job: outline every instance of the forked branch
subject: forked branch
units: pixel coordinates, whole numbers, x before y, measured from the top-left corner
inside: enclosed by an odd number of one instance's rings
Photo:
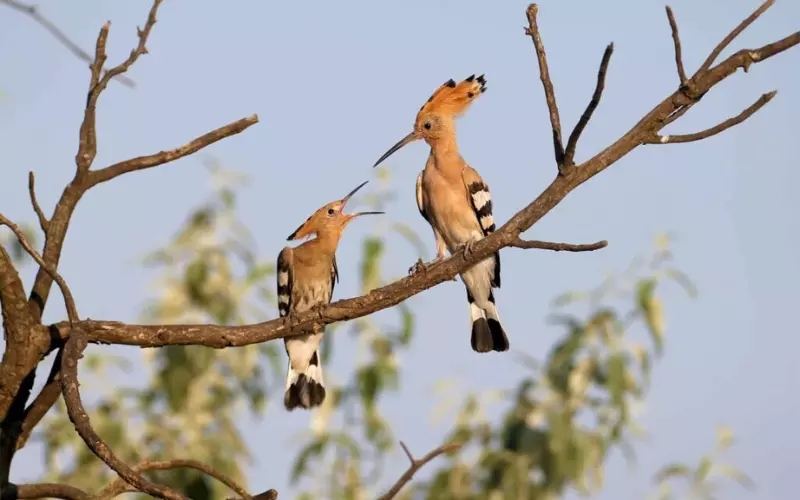
[[[400,445],[408,458],[410,462],[410,466],[406,471],[383,496],[380,497],[379,500],[389,500],[395,497],[400,491],[413,477],[415,473],[428,463],[440,455],[454,451],[461,447],[461,443],[454,442],[443,445],[433,450],[420,459],[415,458],[405,444],[401,440]]]
[[[89,417],[84,408],[79,391],[78,374],[78,362],[88,344],[86,337],[80,330],[75,330],[63,348],[62,372],[63,382],[63,393],[68,415],[74,425],[77,432],[90,450],[113,470],[126,482],[140,491],[155,497],[171,500],[189,500],[188,498],[170,488],[153,483],[147,480],[138,472],[121,461],[93,429]]]
[[[679,135],[661,135],[655,134],[644,142],[647,144],[670,144],[692,142],[702,140],[718,134],[730,128],[743,122],[755,113],[776,96],[778,90],[774,90],[761,96],[756,102],[737,115],[722,122],[717,125],[696,133]]]
[[[677,23],[672,10],[670,6],[666,6],[666,12],[671,29],[675,55],[676,64],[680,85],[682,86],[686,85],[687,81],[682,55],[682,50]]]

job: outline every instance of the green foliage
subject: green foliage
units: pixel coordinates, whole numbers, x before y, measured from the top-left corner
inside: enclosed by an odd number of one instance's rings
[[[0,226],[0,246],[4,247],[8,252],[12,260],[16,266],[21,266],[34,262],[25,250],[14,233],[5,226]],[[40,239],[38,230],[32,225],[28,223],[19,223],[18,225],[26,239],[30,244],[32,248],[37,249]]]
[[[123,385],[112,388],[85,386],[85,400],[93,388],[101,394],[99,401],[89,407],[89,414],[98,432],[125,462],[134,463],[145,457],[154,460],[189,458],[200,460],[244,483],[244,467],[251,455],[238,427],[244,409],[257,413],[262,412],[272,388],[281,386],[283,363],[277,342],[235,349],[215,350],[202,347],[171,347],[143,351],[136,378],[148,380],[144,387]],[[274,310],[273,259],[257,259],[251,236],[235,216],[236,198],[231,176],[212,166],[214,192],[212,197],[192,212],[186,224],[170,243],[146,256],[145,265],[158,270],[157,295],[145,308],[145,320],[157,323],[199,323],[238,324],[269,320],[264,311]],[[107,467],[94,457],[76,435],[61,407],[59,412],[45,421],[40,437],[44,441],[48,480],[68,482],[95,492],[114,478]],[[222,498],[230,492],[219,483],[193,470],[152,472],[154,480],[177,488],[197,500]],[[89,352],[81,368],[81,380],[102,381],[104,376],[131,373],[131,366],[116,365],[117,372],[106,375],[106,370],[113,359],[105,348],[102,353]]]
[[[651,497],[655,500],[671,500],[675,498],[685,498],[709,500],[718,498],[717,493],[722,479],[733,480],[743,488],[750,489],[754,487],[753,481],[741,470],[727,463],[721,462],[720,459],[733,443],[734,439],[733,431],[724,425],[717,429],[717,441],[715,449],[709,454],[702,457],[695,468],[681,463],[670,464],[661,468],[654,477],[658,487]],[[675,483],[684,483],[684,494],[680,497],[674,497]]]

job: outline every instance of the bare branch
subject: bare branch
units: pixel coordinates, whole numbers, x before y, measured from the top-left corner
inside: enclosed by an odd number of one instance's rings
[[[26,251],[57,283],[63,294],[66,308],[70,323],[73,324],[79,320],[79,317],[73,296],[65,281],[53,267],[49,266],[30,244],[21,229],[15,224],[1,214],[0,215],[0,225],[4,225],[10,228],[14,233],[22,246]]]
[[[679,135],[655,135],[644,142],[647,144],[670,144],[692,142],[701,140],[718,134],[732,127],[741,123],[754,114],[771,100],[777,93],[777,89],[761,96],[757,101],[736,116],[728,119],[715,126],[696,133]]]
[[[533,42],[537,56],[540,73],[540,78],[544,88],[545,96],[549,111],[552,130],[555,156],[556,162],[560,172],[563,170],[564,160],[564,149],[562,139],[562,133],[557,103],[552,82],[550,78],[546,55],[537,22],[538,4],[531,4],[527,10],[527,15],[529,26],[525,30],[526,35],[530,36]]]
[[[604,170],[639,146],[648,142],[654,132],[660,130],[666,120],[694,101],[679,88],[651,110],[625,134],[593,157],[580,165],[568,176],[559,176],[534,200],[489,236],[476,242],[468,256],[460,252],[427,267],[424,273],[418,273],[372,291],[363,296],[337,301],[317,310],[294,314],[258,324],[241,326],[193,325],[130,325],[118,322],[85,320],[79,324],[91,342],[156,347],[167,345],[202,345],[215,348],[249,345],[294,335],[313,325],[323,325],[359,318],[393,306],[423,291],[448,280],[501,249],[517,243],[520,235],[551,210],[574,189]],[[800,43],[800,32],[757,49],[741,50],[696,79],[692,90],[700,96],[739,69],[767,59]],[[69,326],[61,323],[54,325],[63,340],[69,337]],[[535,4],[528,8],[528,14],[535,13]]]
[[[47,380],[44,386],[32,403],[26,408],[22,417],[21,432],[17,439],[16,446],[17,450],[22,449],[25,445],[33,430],[53,405],[62,393],[61,368],[63,350],[59,349],[56,354]]]
[[[16,0],[0,0],[0,3],[4,4],[22,13],[27,15],[46,30],[77,57],[86,62],[91,64],[94,60],[91,56],[74,42],[61,30],[51,21],[42,15],[39,11],[38,6],[25,4]],[[122,75],[115,77],[118,82],[131,88],[135,87],[134,81]]]
[[[32,484],[10,485],[12,488],[11,494],[8,498],[29,499],[49,499],[54,498],[68,500],[91,500],[91,496],[81,489],[65,484],[44,483],[40,484]],[[13,489],[16,490],[15,494]]]
[[[570,166],[574,165],[574,156],[578,140],[584,129],[590,120],[593,113],[599,104],[604,88],[606,74],[614,46],[611,42],[605,49],[598,72],[596,87],[592,97],[586,109],[579,120],[569,138],[563,160],[565,166]]]
[[[126,173],[158,166],[192,154],[214,143],[243,131],[259,121],[256,114],[236,121],[205,134],[180,147],[151,155],[138,157],[109,166],[97,171],[90,171],[89,176],[89,185],[91,186],[108,181]]]
[[[760,7],[744,20],[716,46],[692,78],[694,78],[706,72],[724,49],[739,35],[773,5],[775,0],[766,0]]]
[[[518,238],[508,246],[523,249],[542,249],[556,251],[583,252],[588,251],[594,251],[605,247],[609,244],[605,239],[591,244],[578,244],[558,243],[535,240],[523,240]]]
[[[46,235],[49,222],[43,212],[37,200],[35,192],[35,178],[32,170],[29,174],[29,193],[31,200],[32,205],[35,212],[37,216],[40,226],[42,230]]]
[[[666,6],[666,12],[671,29],[674,46],[676,64],[680,85],[683,86],[687,84],[687,80],[682,57],[682,51],[678,27],[672,10],[670,6]]]
[[[245,500],[255,500],[247,492],[244,488],[237,484],[234,480],[218,471],[209,465],[193,460],[179,460],[159,461],[153,461],[145,460],[134,467],[133,470],[137,473],[154,470],[167,470],[181,468],[188,468],[197,470],[206,474],[216,479],[227,486]],[[102,490],[95,496],[96,500],[109,500],[126,491],[127,484],[122,478],[118,478]]]
[[[143,478],[140,474],[121,461],[93,429],[88,415],[83,406],[79,392],[78,373],[78,362],[88,344],[86,337],[80,330],[74,330],[70,338],[65,345],[62,363],[63,393],[69,417],[80,436],[93,453],[110,467],[126,482],[137,489],[154,497],[172,500],[189,500],[170,488],[152,483]]]
[[[400,477],[387,493],[380,497],[379,500],[389,500],[395,497],[406,484],[413,478],[414,474],[429,462],[441,455],[459,449],[462,443],[454,442],[443,445],[435,449],[420,459],[415,459],[405,444],[401,440],[400,444],[408,459],[409,457],[410,465],[406,472]]]

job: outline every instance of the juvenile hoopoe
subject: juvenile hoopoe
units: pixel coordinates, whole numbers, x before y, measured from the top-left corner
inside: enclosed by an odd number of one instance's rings
[[[426,166],[416,179],[416,198],[419,212],[432,227],[437,246],[437,256],[433,262],[437,262],[445,258],[445,248],[452,254],[461,249],[468,255],[474,242],[483,238],[495,230],[490,189],[477,172],[465,162],[459,153],[456,141],[455,118],[464,113],[475,99],[486,91],[486,80],[483,75],[477,77],[473,75],[457,84],[452,78],[442,85],[421,108],[416,117],[413,131],[392,147],[376,162],[375,167],[405,145],[422,138],[431,148]],[[509,341],[501,323],[492,289],[500,287],[500,255],[496,253],[461,274],[462,280],[466,286],[470,312],[472,349],[478,352],[505,351],[509,349]]]
[[[346,215],[343,211],[348,200],[369,181],[361,184],[340,200],[326,204],[315,212],[286,239],[290,241],[297,240],[313,235],[317,236],[293,248],[287,246],[280,253],[277,260],[277,283],[279,315],[283,317],[292,312],[302,312],[330,303],[335,285],[338,281],[338,271],[335,253],[344,228],[355,218],[362,215],[379,214],[384,212],[359,212]],[[308,333],[283,339],[289,360],[284,405],[290,411],[301,405],[305,409],[321,405],[325,398],[325,390],[319,348],[324,332],[324,327],[318,327]]]

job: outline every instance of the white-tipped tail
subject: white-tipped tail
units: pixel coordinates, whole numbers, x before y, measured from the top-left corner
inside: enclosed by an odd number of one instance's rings
[[[289,363],[284,402],[285,408],[290,411],[298,407],[309,409],[321,405],[325,398],[326,393],[323,376],[319,351],[315,351],[303,372],[296,370],[292,367],[291,358]]]

